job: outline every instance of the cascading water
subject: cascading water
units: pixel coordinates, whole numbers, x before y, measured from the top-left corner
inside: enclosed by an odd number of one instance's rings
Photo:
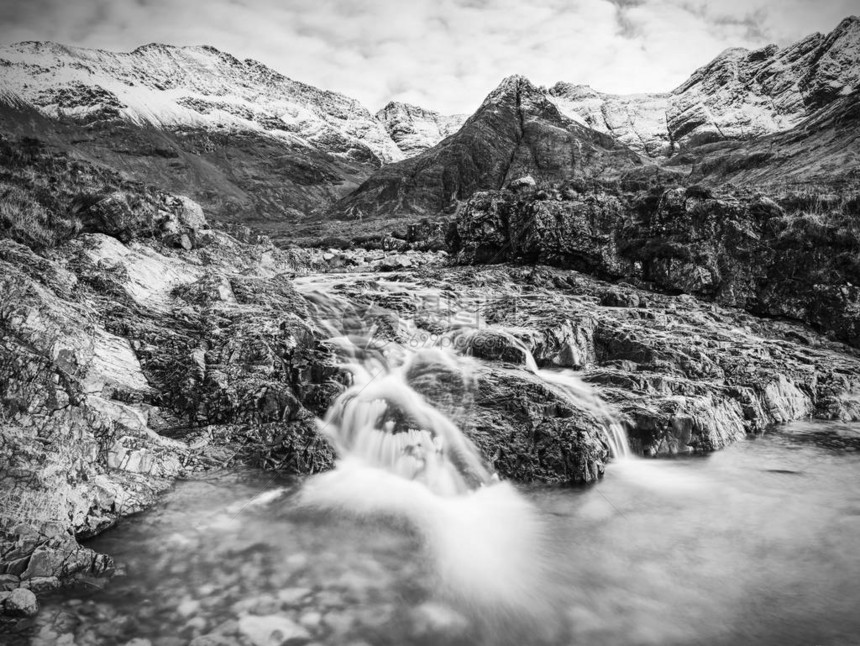
[[[536,370],[536,374],[548,384],[552,385],[568,399],[585,408],[604,422],[605,435],[612,457],[618,460],[630,458],[629,442],[625,428],[614,418],[603,400],[584,382],[570,370],[564,370],[556,371],[543,369]]]
[[[494,338],[502,337],[506,345],[516,350],[521,356],[526,369],[574,405],[588,411],[603,423],[606,439],[612,457],[618,460],[630,457],[629,442],[626,431],[623,426],[615,419],[607,405],[591,387],[580,379],[572,370],[566,369],[556,370],[540,369],[530,350],[520,339],[504,331],[493,330]],[[482,330],[462,330],[458,332],[465,341],[464,346],[470,352],[480,343]]]
[[[517,616],[520,624],[525,616],[551,626],[553,567],[545,549],[547,538],[539,512],[510,483],[500,482],[475,446],[443,412],[429,403],[409,382],[416,373],[425,378],[438,367],[461,376],[461,389],[453,398],[461,403],[469,400],[470,375],[478,360],[470,355],[472,329],[456,324],[429,343],[408,343],[403,341],[417,338],[415,321],[386,319],[387,342],[376,336],[380,321],[360,320],[355,304],[332,291],[330,283],[304,279],[296,283],[330,337],[328,342],[341,359],[341,365],[351,380],[318,425],[338,454],[335,470],[310,478],[299,497],[305,506],[367,517],[391,517],[407,521],[419,533],[433,559],[432,567],[441,592],[462,606],[474,608],[479,616],[491,609],[496,624],[500,615]],[[530,352],[520,342],[527,368],[554,390],[613,427],[605,406],[589,387],[571,373],[540,370]],[[609,433],[614,457],[626,455],[626,443],[621,430]],[[416,286],[375,281],[376,287],[395,293],[413,292]]]

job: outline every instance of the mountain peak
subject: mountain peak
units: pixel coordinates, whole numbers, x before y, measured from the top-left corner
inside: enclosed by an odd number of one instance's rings
[[[843,39],[844,38],[851,42],[855,43],[860,42],[860,17],[854,16],[849,16],[840,22],[834,30],[828,34],[828,40],[834,41]]]
[[[528,91],[540,92],[539,88],[535,85],[526,77],[520,74],[514,74],[504,78],[494,91],[490,94],[497,93],[517,92]]]
[[[535,85],[526,77],[520,74],[516,74],[504,78],[498,86],[488,94],[482,104],[481,108],[496,104],[512,100],[519,102],[525,100],[546,101],[545,95],[542,89]]]

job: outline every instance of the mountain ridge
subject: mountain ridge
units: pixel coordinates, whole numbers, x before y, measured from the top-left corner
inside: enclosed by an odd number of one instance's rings
[[[784,48],[771,44],[758,49],[729,48],[693,72],[688,79],[669,92],[622,95],[599,92],[587,85],[559,82],[546,91],[566,114],[577,114],[587,125],[617,137],[629,146],[654,158],[668,157],[692,145],[719,140],[754,138],[788,130],[810,116],[812,111],[860,87],[860,17],[851,16],[844,19],[828,34],[814,33]]]
[[[486,97],[476,112],[467,119],[459,131],[419,155],[382,167],[351,194],[332,206],[328,213],[337,217],[362,218],[394,213],[405,214],[428,214],[448,210],[477,190],[496,189],[527,175],[534,181],[561,181],[575,177],[614,176],[622,169],[642,164],[640,157],[612,138],[564,116],[540,89],[523,76],[513,75],[508,77]]]
[[[850,16],[828,34],[813,34],[783,49],[771,45],[755,50],[732,47],[693,72],[690,78],[669,93],[611,95],[563,80],[545,89],[516,74],[501,81],[472,115],[448,115],[393,100],[374,115],[353,98],[293,80],[253,59],[242,60],[208,45],[179,46],[151,43],[123,53],[71,47],[50,42],[28,41],[0,48],[0,126],[15,136],[37,136],[89,161],[118,168],[143,181],[186,192],[201,203],[213,219],[252,225],[279,237],[329,217],[429,215],[454,208],[474,190],[499,189],[519,172],[539,182],[615,175],[603,164],[622,147],[641,157],[635,165],[682,180],[772,182],[779,166],[797,181],[811,168],[824,182],[855,167],[854,142],[846,139],[849,151],[839,151],[838,117],[820,122],[834,132],[824,134],[821,127],[796,129],[835,102],[851,122],[853,94],[860,85],[860,19]],[[470,127],[491,101],[525,82],[528,86],[526,112],[507,111],[512,124]],[[520,147],[525,115],[532,107],[545,126],[531,128],[537,139]],[[824,145],[829,157],[819,164],[796,137],[811,136]],[[431,180],[437,194],[408,195],[415,172]],[[504,154],[476,140],[491,133],[504,133]],[[429,152],[444,166],[431,171],[425,155]],[[381,193],[380,202],[373,205],[368,186]],[[576,159],[594,160],[598,167],[585,169]],[[594,154],[594,147],[617,151],[610,155]],[[404,168],[413,178],[395,177]],[[570,151],[566,159],[557,156],[561,148]]]

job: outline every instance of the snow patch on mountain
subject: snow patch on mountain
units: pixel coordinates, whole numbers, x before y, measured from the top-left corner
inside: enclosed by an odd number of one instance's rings
[[[848,17],[827,35],[813,34],[784,49],[772,45],[752,51],[740,47],[726,50],[706,65],[698,69],[681,86],[666,94],[617,95],[600,93],[587,86],[559,82],[546,92],[562,113],[599,131],[611,134],[636,151],[655,157],[663,156],[690,145],[725,139],[750,139],[790,129],[830,102],[860,89],[860,18]]]
[[[669,99],[669,94],[616,95],[600,93],[587,86],[560,82],[547,91],[547,98],[554,103],[562,114],[593,129],[610,135],[637,152],[654,157],[668,155],[670,148],[666,116]]]
[[[141,125],[149,124],[166,129],[202,128],[232,131],[253,131],[357,161],[387,163],[404,157],[383,127],[360,103],[339,93],[322,90],[290,79],[254,60],[242,61],[209,46],[177,47],[155,44],[140,47],[127,54],[62,46],[52,43],[26,42],[0,48],[0,85],[7,94],[16,95],[48,117],[90,121],[117,118]]]
[[[469,116],[464,114],[446,115],[410,104],[392,101],[376,114],[376,118],[382,123],[390,137],[406,157],[411,157],[435,145],[445,138],[458,131]]]

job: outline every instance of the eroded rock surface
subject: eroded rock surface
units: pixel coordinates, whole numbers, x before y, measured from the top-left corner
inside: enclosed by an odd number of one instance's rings
[[[536,261],[576,269],[609,278],[627,280],[643,288],[686,293],[761,315],[798,320],[856,347],[860,345],[860,268],[857,264],[860,236],[856,224],[858,201],[856,193],[820,194],[786,193],[778,202],[756,193],[717,193],[697,187],[630,192],[603,190],[540,192],[524,195],[507,192],[489,192],[476,195],[460,213],[449,239],[460,262],[485,263],[509,260]]]
[[[549,423],[556,438],[588,437],[602,443],[600,427],[581,413],[566,411],[570,404],[540,392],[524,367],[519,344],[528,348],[540,367],[551,370],[572,369],[610,403],[627,427],[635,452],[650,455],[715,450],[776,423],[806,418],[860,420],[860,357],[856,350],[828,339],[799,324],[760,319],[738,309],[700,301],[688,295],[674,296],[644,292],[629,285],[615,286],[570,270],[500,266],[488,269],[454,268],[431,270],[422,276],[425,284],[456,291],[467,303],[478,304],[485,317],[485,348],[474,353],[485,358],[474,408],[459,421],[484,449],[483,432],[491,437],[508,427],[533,429],[525,434],[531,444],[524,446],[509,438],[501,441],[502,456],[508,446],[517,445],[516,454],[526,460]],[[581,443],[571,450],[558,450],[558,455],[581,455],[585,463],[596,464],[600,451],[592,453]],[[566,431],[558,422],[570,423]]]
[[[304,302],[293,290],[289,277],[300,264],[297,256],[266,245],[250,246],[209,228],[199,207],[185,198],[174,198],[172,214],[153,238],[140,239],[139,223],[115,217],[107,220],[114,235],[130,226],[127,243],[104,233],[85,233],[39,255],[26,246],[7,239],[0,240],[0,478],[4,496],[0,500],[0,570],[7,586],[45,592],[71,579],[102,574],[113,568],[110,558],[79,546],[76,539],[91,536],[114,524],[119,517],[147,508],[175,478],[192,470],[230,464],[235,457],[261,460],[289,471],[308,472],[331,466],[332,453],[314,429],[313,418],[326,408],[335,372],[304,314]],[[195,240],[190,249],[172,242],[177,233]]]

